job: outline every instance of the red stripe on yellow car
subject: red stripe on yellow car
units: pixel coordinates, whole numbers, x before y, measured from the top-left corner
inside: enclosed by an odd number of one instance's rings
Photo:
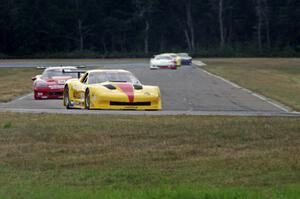
[[[134,89],[132,85],[130,84],[117,84],[117,85],[128,97],[130,103],[134,102]]]

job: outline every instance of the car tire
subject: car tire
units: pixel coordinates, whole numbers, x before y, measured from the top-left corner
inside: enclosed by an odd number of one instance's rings
[[[88,88],[85,93],[85,97],[84,104],[85,109],[91,110],[90,109],[90,92]]]
[[[34,98],[35,100],[39,100],[38,96],[37,98],[37,93],[38,92],[34,91]]]
[[[68,86],[65,86],[64,91],[64,97],[63,101],[64,99],[63,103],[64,101],[64,107],[65,105],[67,109],[71,109],[71,104],[69,94],[69,90]]]
[[[157,70],[157,66],[153,65],[150,67],[150,70]]]

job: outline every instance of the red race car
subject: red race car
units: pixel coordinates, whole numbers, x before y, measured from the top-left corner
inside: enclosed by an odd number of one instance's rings
[[[60,67],[49,67],[45,69],[43,73],[32,78],[33,83],[34,99],[38,100],[39,99],[62,99],[63,97],[64,85],[66,81],[73,78],[77,78],[77,74],[67,73],[69,74],[63,73],[63,70],[74,70],[79,69],[75,66],[62,66]]]

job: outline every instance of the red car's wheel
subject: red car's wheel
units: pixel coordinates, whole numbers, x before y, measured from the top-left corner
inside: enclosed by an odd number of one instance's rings
[[[38,97],[37,92],[38,91],[34,91],[34,98],[35,100],[39,100],[42,99]]]

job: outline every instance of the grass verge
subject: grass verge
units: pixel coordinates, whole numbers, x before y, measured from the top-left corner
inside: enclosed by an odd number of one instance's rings
[[[299,198],[300,194],[300,118],[230,117],[167,116],[114,116],[92,115],[79,116],[73,115],[0,113],[0,198],[162,198],[245,198],[249,199],[266,198]]]
[[[31,68],[0,68],[0,78],[1,82],[0,87],[0,102],[7,102],[19,96],[29,93],[32,89],[32,83],[31,78],[36,75],[42,71],[37,71],[37,69]]]
[[[268,97],[284,104],[297,110],[300,110],[300,59],[294,58],[289,59],[277,58],[268,59],[266,58],[253,59],[245,58],[243,59],[202,59],[208,65],[203,68],[208,71],[221,76],[244,87]]]

